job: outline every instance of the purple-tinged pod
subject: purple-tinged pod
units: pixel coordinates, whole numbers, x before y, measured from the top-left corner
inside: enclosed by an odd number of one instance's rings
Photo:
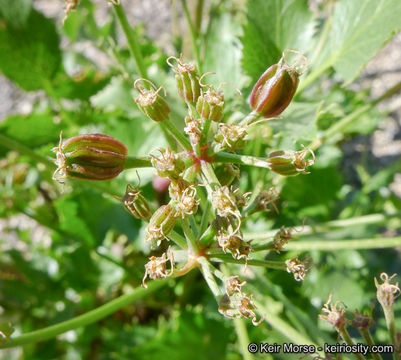
[[[108,180],[114,178],[124,169],[124,165],[128,151],[125,145],[119,141],[107,135],[101,134],[94,134],[80,135],[67,140],[63,145],[62,140],[62,134],[61,132],[59,146],[51,150],[56,153],[56,158],[55,163],[58,166],[53,175],[53,179],[60,183],[64,183],[66,177],[93,180]]]
[[[135,98],[135,102],[137,103],[138,107],[146,116],[152,120],[159,122],[166,121],[169,117],[170,109],[167,103],[163,97],[159,93],[163,86],[157,89],[153,83],[145,79],[137,79],[134,83],[134,87],[139,93],[138,97]],[[140,80],[148,83],[151,85],[150,89],[146,89],[146,88],[139,84]]]
[[[251,108],[265,118],[271,118],[280,114],[287,108],[296,92],[299,82],[299,77],[301,73],[298,67],[294,65],[288,65],[285,59],[285,52],[278,64],[275,64],[271,66],[264,72],[255,85],[250,96],[250,104]],[[302,56],[301,58],[305,63],[307,59]]]

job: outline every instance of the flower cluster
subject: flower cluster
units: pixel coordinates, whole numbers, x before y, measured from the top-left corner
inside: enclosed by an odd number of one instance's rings
[[[243,282],[239,281],[238,276],[233,276],[226,282],[226,295],[218,294],[220,288],[210,283],[217,280],[211,275],[206,277],[207,265],[213,266],[211,260],[213,253],[234,262],[247,264],[253,250],[250,240],[245,241],[242,228],[248,217],[257,212],[274,210],[278,213],[276,203],[280,195],[274,188],[260,189],[254,194],[241,192],[239,185],[240,172],[239,163],[263,167],[283,176],[294,176],[307,173],[306,169],[314,163],[314,153],[310,150],[292,151],[282,150],[274,151],[266,158],[257,158],[235,154],[236,150],[244,148],[248,141],[249,128],[280,114],[289,104],[296,90],[300,73],[297,67],[288,65],[283,54],[283,59],[264,73],[253,89],[250,104],[253,110],[247,117],[239,121],[231,121],[225,113],[226,101],[221,83],[218,87],[205,83],[206,74],[201,75],[196,65],[185,63],[182,58],[171,57],[166,61],[175,73],[177,91],[189,111],[183,120],[183,132],[179,131],[170,120],[170,110],[165,89],[143,78],[137,79],[134,84],[137,94],[134,100],[140,110],[145,116],[159,125],[167,137],[169,147],[155,149],[145,158],[128,157],[127,148],[117,140],[102,134],[79,135],[63,143],[61,137],[59,146],[55,148],[57,169],[52,177],[63,184],[66,177],[76,177],[91,180],[102,180],[114,178],[124,169],[138,166],[152,166],[158,177],[165,179],[168,186],[169,201],[155,209],[147,200],[138,186],[127,185],[125,194],[118,198],[129,213],[137,219],[148,221],[144,239],[153,250],[168,242],[168,250],[158,256],[152,255],[146,264],[143,282],[144,288],[146,277],[155,280],[174,275],[181,276],[196,266],[200,266],[209,286],[220,301],[219,311],[226,316],[250,318],[255,326],[262,320],[257,320],[256,309],[252,294],[247,295],[242,290]],[[308,267],[296,258],[280,264],[280,268],[286,268],[299,281],[304,279]],[[273,237],[272,246],[278,254],[291,238],[291,230],[284,227]],[[186,251],[186,263],[180,270],[175,269],[172,241]],[[175,231],[177,224],[181,229]]]

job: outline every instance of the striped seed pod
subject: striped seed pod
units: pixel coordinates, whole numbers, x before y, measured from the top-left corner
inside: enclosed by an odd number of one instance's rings
[[[150,207],[147,200],[141,193],[142,191],[137,188],[139,187],[133,187],[132,185],[128,184],[126,188],[126,191],[124,195],[121,200],[126,210],[137,219],[148,219],[151,215]]]
[[[175,211],[170,204],[159,207],[152,216],[146,229],[146,234],[145,241],[152,241],[152,245],[155,241],[158,246],[163,239],[167,239],[167,235],[171,232],[174,227],[176,220]]]
[[[200,95],[201,89],[199,82],[199,73],[195,64],[186,64],[182,62],[182,58],[177,58],[172,56],[167,59],[167,64],[172,67],[175,73],[176,80],[178,93],[183,100],[188,103],[195,103]],[[177,62],[177,65],[173,65],[170,60],[173,59]]]
[[[305,170],[310,166],[313,165],[315,161],[315,157],[312,151],[313,150],[305,149],[301,151],[281,151],[283,150],[272,152],[268,157],[267,161],[271,170],[283,176],[295,176],[302,173],[307,174],[309,173]],[[309,151],[312,155],[313,159],[311,160],[306,160],[305,157]]]
[[[55,162],[58,167],[53,174],[53,180],[63,184],[66,177],[91,180],[106,180],[114,178],[124,169],[124,165],[128,151],[125,145],[119,141],[109,136],[102,134],[94,134],[80,135],[69,139],[63,144],[61,131],[59,146],[52,149],[56,154],[56,158]]]
[[[265,118],[271,118],[280,114],[285,110],[290,103],[297,89],[299,82],[299,77],[301,74],[299,68],[294,65],[289,65],[285,58],[285,52],[294,52],[299,54],[298,52],[290,50],[286,50],[278,63],[271,66],[264,72],[255,85],[250,96],[250,107]],[[306,64],[306,58],[301,55],[300,59]]]

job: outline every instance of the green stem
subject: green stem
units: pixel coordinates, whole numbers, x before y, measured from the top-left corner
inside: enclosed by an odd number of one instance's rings
[[[201,32],[202,19],[204,3],[204,0],[197,0],[196,6],[195,9],[195,13],[194,28],[196,32],[197,36],[199,36]]]
[[[124,10],[122,4],[118,5],[113,5],[114,10],[117,17],[119,21],[123,31],[127,39],[129,49],[136,63],[139,74],[142,78],[147,78],[147,70],[143,60],[143,57],[139,45],[131,28],[129,24]]]
[[[203,211],[200,225],[199,232],[199,236],[202,236],[206,230],[208,226],[209,220],[209,216],[211,208],[211,204],[208,200],[206,203],[205,209],[204,207]]]
[[[365,105],[358,108],[353,112],[346,116],[326,130],[321,138],[316,140],[308,147],[312,150],[316,150],[319,146],[332,138],[333,136],[343,132],[343,130],[353,122],[359,119],[361,115],[371,110],[375,106],[382,101],[390,97],[395,94],[401,90],[401,81],[395,85],[384,93],[384,94]]]
[[[186,0],[181,0],[182,8],[183,6],[184,15],[186,19],[188,26],[191,38],[192,45],[193,51],[198,67],[199,73],[203,74],[202,73],[202,65],[200,57],[200,52],[198,43],[197,34],[193,23],[191,19],[190,15],[186,2]]]
[[[289,243],[285,246],[285,250],[304,251],[320,250],[323,251],[348,250],[355,249],[375,249],[392,248],[396,247],[401,246],[401,237],[397,237],[389,238],[377,237],[379,238],[361,239],[335,240],[311,241],[294,241]]]
[[[366,342],[367,345],[371,348],[375,345],[374,341],[370,333],[369,329],[358,329],[361,334]],[[376,360],[383,360],[382,356],[380,354],[376,353],[371,353],[372,357]]]
[[[216,259],[220,260],[225,263],[244,264],[250,265],[253,266],[258,266],[279,270],[286,270],[287,267],[285,263],[277,261],[260,260],[252,259],[247,260],[243,259],[234,259],[231,255],[222,253],[223,254],[209,254],[210,258],[212,259]]]
[[[234,318],[234,324],[239,343],[239,350],[244,360],[252,360],[253,356],[249,353],[248,348],[248,346],[250,342],[244,319],[240,318],[236,318],[235,320]]]
[[[210,163],[202,162],[201,165],[202,172],[207,182],[208,187],[207,185],[208,192],[216,186],[220,186],[219,180],[218,180]]]
[[[266,308],[262,303],[256,302],[255,303],[257,307],[264,317],[264,320],[272,326],[276,330],[282,334],[288,339],[295,344],[309,344],[314,345],[318,348],[318,345],[314,344],[311,340],[303,334],[299,332],[291,326],[286,322],[274,314],[271,310]],[[318,353],[321,354],[321,352]]]
[[[175,152],[177,152],[178,148],[177,149],[177,144],[175,140],[168,131],[166,126],[163,122],[159,122],[158,124],[167,142],[167,143],[171,150],[172,150]]]
[[[345,327],[341,329],[340,328],[339,332],[341,336],[347,345],[354,346],[355,344]],[[354,353],[354,356],[359,360],[366,360],[366,359],[362,354],[358,353]]]
[[[198,253],[199,249],[198,245],[196,241],[196,237],[194,233],[191,228],[191,227],[187,218],[183,218],[185,219],[181,219],[181,223],[185,236],[187,240],[188,247],[191,251],[191,252],[195,254]]]
[[[174,137],[177,141],[184,149],[188,150],[192,150],[192,147],[189,141],[184,135],[182,132],[180,132],[170,120],[165,120],[167,121],[163,121],[163,124]]]
[[[148,167],[152,167],[151,160],[150,162],[150,157],[146,156],[141,157],[129,156],[128,156],[125,161],[124,165],[124,169],[139,168]]]
[[[251,156],[235,154],[233,153],[220,152],[215,155],[215,162],[228,163],[232,163],[236,164],[252,166],[265,168],[269,168],[269,165],[267,161],[263,158]]]
[[[39,163],[42,163],[48,166],[54,167],[55,166],[53,162],[47,158],[34,152],[32,149],[9,137],[5,135],[1,134],[0,135],[0,146],[4,146],[12,150],[14,150],[20,153],[29,157],[33,160]]]
[[[8,348],[46,340],[57,336],[70,330],[90,324],[98,321],[139,299],[151,294],[159,289],[167,283],[170,279],[163,279],[150,282],[147,289],[141,288],[136,288],[133,292],[121,296],[97,308],[77,317],[39,330],[33,331],[11,339],[5,342],[0,344],[0,348]]]
[[[326,232],[331,230],[334,228],[342,228],[346,227],[363,225],[372,224],[379,224],[384,223],[390,219],[401,215],[401,212],[395,212],[397,213],[385,214],[373,214],[347,219],[335,220],[323,223],[308,226],[306,225],[301,228],[296,230],[299,235],[304,235],[316,233]],[[250,240],[267,239],[271,238],[281,229],[273,229],[266,232],[260,233],[244,233],[244,239]]]
[[[255,111],[251,111],[238,125],[246,127],[247,126],[251,125],[252,123],[262,117],[261,116],[261,115]]]
[[[204,277],[208,285],[216,299],[218,303],[222,296],[223,295],[213,275],[213,267],[205,257],[198,257],[197,261],[201,266],[201,270]]]
[[[187,243],[186,239],[179,234],[174,231],[173,231],[168,234],[168,237],[172,240],[179,246],[183,249],[186,249],[187,247]]]

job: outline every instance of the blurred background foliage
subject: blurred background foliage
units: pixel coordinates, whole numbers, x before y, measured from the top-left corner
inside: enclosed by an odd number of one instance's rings
[[[255,82],[267,67],[279,60],[284,49],[294,49],[304,52],[310,64],[294,101],[278,120],[249,131],[250,141],[243,153],[265,157],[271,150],[300,148],[322,140],[316,151],[317,160],[309,175],[290,178],[278,178],[265,169],[242,168],[241,188],[246,191],[271,184],[280,190],[279,210],[254,215],[248,219],[245,230],[261,233],[284,226],[301,228],[303,221],[318,230],[308,234],[294,232],[295,241],[309,241],[302,250],[254,255],[280,261],[298,255],[313,257],[314,266],[302,284],[285,272],[249,267],[245,275],[238,265],[232,265],[233,271],[244,276],[257,301],[272,317],[257,327],[247,325],[250,342],[296,342],[273,320],[277,317],[317,344],[336,339],[336,332],[316,316],[331,292],[351,309],[373,310],[375,339],[381,344],[388,341],[381,309],[376,305],[373,278],[383,272],[400,272],[400,246],[380,250],[380,241],[386,238],[399,239],[401,201],[399,176],[401,165],[398,155],[383,162],[372,153],[375,130],[393,121],[398,124],[393,137],[400,137],[400,107],[389,109],[388,103],[390,84],[375,93],[361,81],[369,75],[360,71],[400,29],[401,4],[399,0],[340,0],[336,1],[272,0],[187,1],[191,9],[203,2],[203,15],[198,37],[203,72],[214,71],[211,82],[230,81],[243,92],[242,98],[227,86],[225,121],[244,117],[250,110],[246,100]],[[50,149],[57,145],[61,129],[65,138],[84,133],[102,132],[124,142],[132,155],[145,155],[165,142],[158,127],[139,112],[133,99],[133,79],[139,78],[136,64],[129,51],[113,10],[105,1],[83,0],[62,26],[62,1],[0,0],[0,72],[24,92],[36,94],[28,113],[11,112],[0,121],[0,322],[11,322],[17,335],[54,324],[84,313],[139,286],[150,250],[143,242],[144,224],[131,217],[112,196],[122,194],[127,183],[137,181],[135,170],[126,171],[114,180],[95,184],[83,181],[68,181],[64,193],[51,179],[52,165],[43,160],[52,157]],[[216,302],[196,269],[145,298],[92,325],[70,331],[52,340],[1,351],[1,359],[242,359],[233,321],[218,314]],[[193,57],[182,21],[182,11],[178,1],[166,1],[153,11],[153,21],[157,22],[165,5],[174,20],[165,27],[171,35],[169,44],[161,44],[148,36],[146,24],[136,20],[131,22],[150,80],[166,88],[173,121],[182,129],[186,110],[175,90],[174,76],[165,61],[169,55]],[[373,249],[314,249],[313,244],[352,239],[378,239]],[[152,188],[153,170],[139,171],[143,192],[155,208],[166,201],[166,195]],[[348,220],[347,226],[333,227],[326,222],[337,219]],[[398,329],[401,329],[401,306],[399,301],[395,307]],[[298,359],[300,355],[276,354],[273,359]],[[52,5],[58,9],[51,18],[41,12]],[[133,13],[136,7],[123,0],[121,4]],[[364,216],[378,214],[377,221],[366,222]],[[10,149],[10,139],[25,147]],[[104,13],[99,21],[99,8]],[[261,245],[265,238],[254,242]]]

